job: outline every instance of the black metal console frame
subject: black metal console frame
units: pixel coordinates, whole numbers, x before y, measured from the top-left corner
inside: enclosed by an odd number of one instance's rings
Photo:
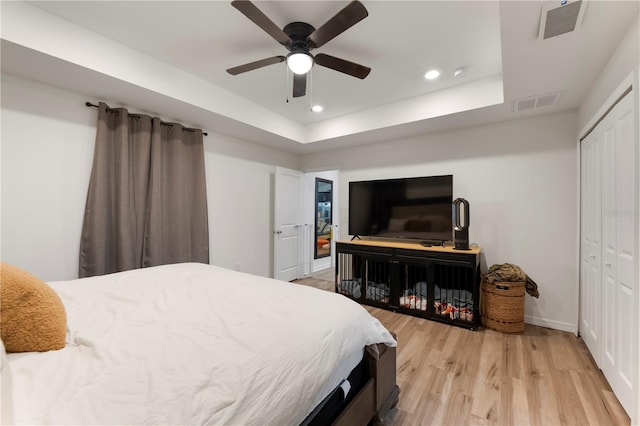
[[[474,330],[480,326],[480,253],[434,250],[423,247],[416,243],[416,249],[404,247],[400,248],[386,245],[382,241],[379,245],[361,244],[354,242],[336,242],[335,291],[360,303],[382,308]],[[453,289],[468,291],[472,298],[472,319],[455,318],[436,311],[436,285],[441,292]],[[418,285],[409,278],[410,273],[420,276],[426,284],[426,305],[407,306],[400,303],[403,292],[411,286]],[[345,291],[342,281],[346,276],[361,280],[359,298]],[[368,297],[385,290],[366,288],[375,281],[388,285],[388,292],[380,293],[380,297]]]

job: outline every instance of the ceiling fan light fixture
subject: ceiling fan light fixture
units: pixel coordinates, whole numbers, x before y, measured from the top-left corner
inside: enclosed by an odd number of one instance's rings
[[[295,74],[301,75],[306,73],[312,68],[313,64],[313,58],[307,53],[292,53],[287,56],[287,65],[290,70]]]

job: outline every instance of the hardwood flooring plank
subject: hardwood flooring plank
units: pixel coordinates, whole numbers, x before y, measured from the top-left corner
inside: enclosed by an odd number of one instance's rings
[[[554,390],[552,378],[550,373],[546,373],[538,377],[539,403],[537,407],[534,402],[529,404],[529,409],[534,411],[534,414],[529,416],[534,419],[536,424],[543,425],[558,425],[562,423],[558,413],[558,402]]]
[[[447,399],[450,397],[453,378],[453,376],[442,369],[435,369],[437,380],[434,384],[435,385],[430,387],[430,391],[427,397],[429,401],[433,400],[439,402],[429,410],[424,407],[419,413],[418,418],[422,420],[420,424],[429,424],[440,425],[447,424],[447,420],[445,417]]]
[[[630,425],[630,419],[626,412],[620,404],[618,400],[611,390],[605,390],[601,391],[606,402],[607,410],[609,413],[614,425]]]
[[[503,375],[513,378],[522,379],[524,367],[522,361],[522,340],[520,335],[513,335],[509,338],[503,337],[502,341],[503,359],[502,357],[503,365]]]
[[[568,333],[556,332],[558,333],[550,333],[549,338],[550,345],[554,347],[551,353],[551,358],[554,368],[561,370],[569,370],[574,369],[581,364],[578,362],[577,351],[577,343],[576,338]]]
[[[527,389],[524,380],[517,378],[511,378],[512,382],[513,390],[512,400],[511,403],[513,411],[513,424],[525,426],[532,424],[530,417],[530,413],[527,395]]]
[[[539,344],[535,342],[539,337],[535,335],[531,335],[529,339],[525,338],[521,339],[523,345],[521,354],[522,360],[523,375],[522,384],[525,390],[528,409],[528,419],[530,424],[538,425],[545,424],[542,420],[543,410],[542,405],[542,383],[543,375],[548,373],[549,369],[547,360],[539,356],[541,352],[536,349]]]
[[[599,387],[598,378],[594,377],[594,374],[589,372],[583,372],[571,371],[570,373],[579,397],[588,419],[595,425],[600,425],[607,421],[612,417],[602,391]]]
[[[513,381],[511,377],[507,376],[503,376],[501,383],[500,399],[499,410],[498,414],[501,422],[505,425],[514,425],[513,400],[514,390]]]
[[[502,379],[503,357],[503,352],[495,349],[501,347],[503,338],[501,334],[491,330],[480,333],[484,336],[483,343],[475,352],[479,353],[478,360],[478,369],[475,374],[481,380],[494,392],[500,391]]]
[[[558,402],[558,417],[562,425],[587,425],[593,423],[587,417],[587,413],[582,405],[569,371],[563,370],[556,370],[552,376],[553,386]]]
[[[453,372],[449,372],[448,376],[450,383],[447,394],[442,397],[445,407],[441,424],[454,425],[458,425],[462,426],[468,424],[471,413],[473,398],[473,376],[465,374]]]
[[[500,414],[500,385],[492,383],[476,376],[474,383],[472,396],[473,398],[471,410],[471,424],[494,425],[499,424]]]

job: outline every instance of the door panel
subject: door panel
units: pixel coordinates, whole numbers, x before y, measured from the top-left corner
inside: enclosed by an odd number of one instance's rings
[[[615,280],[609,277],[605,277],[603,286],[602,311],[602,341],[603,345],[602,352],[603,353],[601,367],[603,371],[606,369],[613,370],[613,366],[615,362],[617,350],[616,345],[616,322],[617,317],[616,308],[617,304]]]
[[[635,368],[637,364],[638,359],[633,357],[633,346],[634,340],[629,332],[623,332],[620,341],[618,371],[619,379],[623,382],[619,385],[622,389],[626,388],[626,395],[619,399],[630,399],[633,380]],[[628,287],[621,285],[618,292],[619,297],[618,304],[620,311],[619,317],[623,325],[625,321],[629,321],[629,317],[623,317],[623,313],[632,312],[633,306],[633,294]],[[634,327],[624,326],[622,327],[630,330]],[[637,333],[635,337],[637,340]]]
[[[638,400],[633,398],[637,388],[638,349],[639,331],[637,326],[638,308],[636,304],[638,287],[638,279],[635,275],[636,266],[640,260],[636,251],[634,240],[638,233],[638,218],[633,215],[637,200],[638,183],[634,177],[637,170],[634,132],[633,97],[628,94],[614,109],[610,115],[614,120],[616,153],[615,162],[616,202],[612,206],[616,224],[615,233],[615,248],[610,264],[606,261],[604,270],[612,270],[616,280],[617,302],[617,327],[615,336],[618,351],[616,361],[613,367],[616,377],[610,381],[612,388],[629,414],[633,413],[633,408]]]
[[[603,145],[602,158],[602,206],[600,207],[603,212],[602,227],[602,278],[604,286],[603,302],[602,306],[603,354],[601,367],[605,375],[615,376],[615,367],[618,354],[617,342],[618,312],[615,266],[613,266],[616,248],[616,216],[614,210],[616,203],[616,143],[615,122],[612,116],[607,116],[600,125],[603,136],[601,143]]]

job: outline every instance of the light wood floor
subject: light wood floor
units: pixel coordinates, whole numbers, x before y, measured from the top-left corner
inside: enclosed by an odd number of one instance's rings
[[[630,421],[581,339],[570,333],[528,325],[523,335],[509,335],[487,329],[472,331],[371,307],[364,306],[389,329],[397,334],[397,382],[401,390],[399,402],[388,418],[390,424],[407,426],[425,425],[629,425]],[[333,270],[327,270],[296,282],[334,292]]]

